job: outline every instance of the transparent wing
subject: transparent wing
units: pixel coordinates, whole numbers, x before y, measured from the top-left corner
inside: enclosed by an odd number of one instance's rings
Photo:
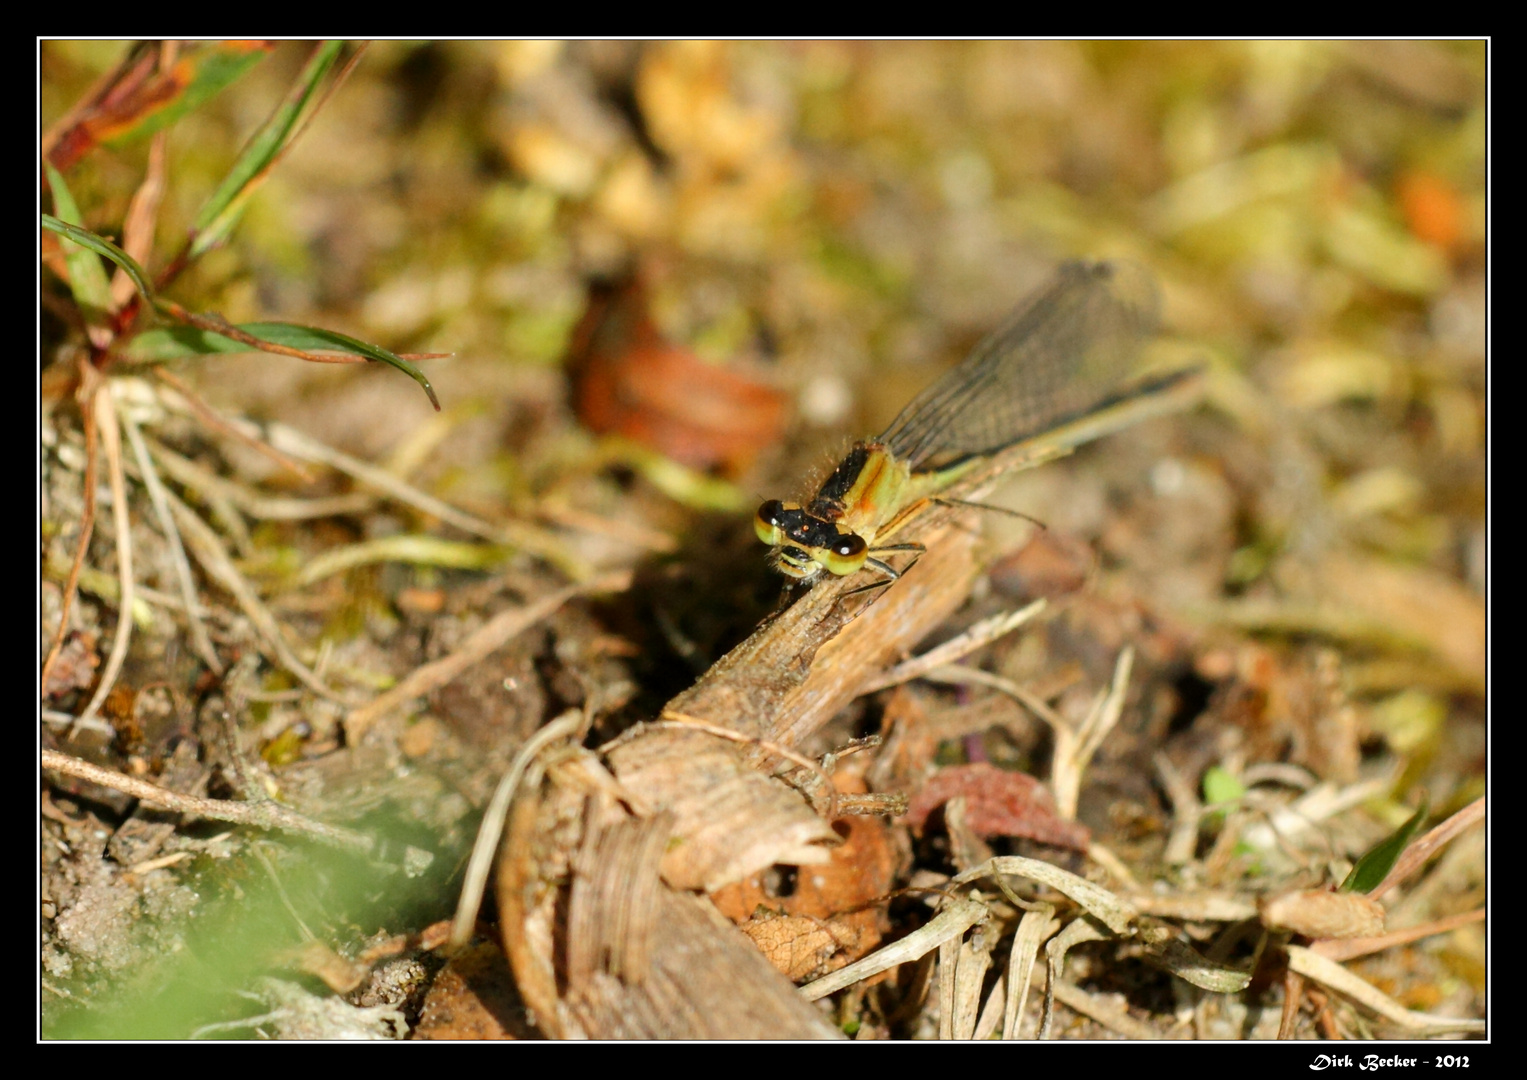
[[[1023,303],[1007,322],[979,345],[966,360],[935,382],[905,407],[879,440],[912,468],[940,468],[961,457],[990,454],[1089,413],[1117,397],[1120,386],[1143,341],[1155,333],[1159,317],[1159,297],[1152,277],[1142,266],[1123,262],[1072,262],[1063,265],[1047,285]]]

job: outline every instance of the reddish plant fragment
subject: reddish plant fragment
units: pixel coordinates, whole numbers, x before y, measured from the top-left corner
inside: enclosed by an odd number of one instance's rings
[[[645,293],[639,285],[596,290],[585,315],[573,336],[568,363],[574,374],[577,413],[584,424],[599,434],[617,434],[657,450],[676,461],[696,469],[718,469],[730,477],[743,473],[761,451],[779,439],[785,417],[785,394],[736,370],[707,363],[690,351],[664,340],[647,314]]]
[[[49,161],[61,172],[65,171],[96,146],[129,136],[138,128],[153,121],[155,115],[178,103],[197,83],[209,65],[234,62],[252,53],[270,53],[275,47],[271,41],[227,41],[189,51],[166,70],[160,70],[158,52],[152,47],[141,49],[126,59],[109,85],[74,117],[68,128],[57,133],[51,145],[44,148]]]
[[[1085,852],[1090,844],[1090,833],[1083,825],[1059,817],[1052,795],[1041,782],[1023,773],[1003,770],[986,762],[944,768],[934,775],[914,797],[904,821],[920,830],[932,812],[959,795],[966,799],[966,820],[971,829],[984,838],[999,836],[1020,837]]]

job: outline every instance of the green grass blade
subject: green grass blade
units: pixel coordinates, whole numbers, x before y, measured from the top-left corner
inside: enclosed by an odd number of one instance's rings
[[[306,352],[333,351],[353,354],[393,366],[413,379],[423,388],[437,412],[441,407],[431,384],[420,368],[386,349],[332,330],[277,322],[263,322],[228,328],[250,335],[254,342],[239,342],[209,329],[187,326],[147,331],[118,353],[123,359],[149,362],[196,354],[257,351],[263,343]],[[142,268],[116,245],[89,231],[46,214],[40,215],[42,226],[122,266],[149,303],[158,311],[174,318],[199,319],[174,304],[157,300]]]
[[[327,74],[338,60],[344,43],[336,41],[320,43],[284,100],[248,142],[226,177],[198,213],[193,225],[193,237],[187,256],[193,259],[225,239],[240,217],[249,197],[254,193],[295,137],[302,119]]]
[[[304,352],[342,352],[389,364],[413,378],[423,388],[438,411],[439,404],[429,380],[416,365],[383,348],[328,329],[280,322],[253,322],[230,327],[264,343]],[[159,327],[139,334],[119,352],[119,356],[126,361],[152,363],[196,355],[257,351],[258,345],[232,338],[209,329],[192,326]]]
[[[254,323],[251,332],[255,336],[280,345],[307,350],[328,349],[351,353],[393,366],[415,380],[424,389],[437,412],[440,406],[432,386],[425,374],[415,365],[388,350],[335,331],[286,323]]]
[[[48,214],[41,214],[40,219],[43,227],[60,235],[80,246],[107,258],[124,269],[143,296],[151,305],[155,301],[153,289],[143,268],[125,252],[113,243],[97,234]],[[104,271],[100,272],[104,281]],[[96,270],[101,270],[97,263]]]
[[[68,269],[70,290],[87,323],[103,324],[111,311],[110,286],[105,270],[97,256],[108,252],[78,243],[65,249],[65,261]],[[44,226],[52,219],[84,233],[82,215],[63,177],[52,165],[45,161],[44,165],[51,190],[57,218],[44,215]]]
[[[1384,880],[1424,822],[1429,811],[1428,801],[1423,799],[1421,806],[1397,831],[1375,845],[1359,858],[1351,871],[1340,887],[1340,891],[1368,894]]]

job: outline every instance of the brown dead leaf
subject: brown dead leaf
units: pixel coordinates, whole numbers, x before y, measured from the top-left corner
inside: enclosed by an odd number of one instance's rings
[[[298,967],[305,972],[320,978],[334,993],[345,994],[357,988],[365,977],[369,969],[367,965],[358,964],[341,956],[323,943],[315,940],[309,942],[299,950],[296,958]]]
[[[891,890],[899,861],[886,824],[875,817],[848,817],[835,822],[834,829],[845,841],[831,851],[831,860],[823,866],[800,866],[792,888],[770,887],[774,874],[756,874],[710,894],[717,909],[738,924],[777,968],[795,981],[818,977],[857,959],[877,947],[886,926],[882,907],[872,905]],[[835,778],[841,787],[861,787],[841,775]]]
[[[869,950],[861,949],[858,930],[849,922],[842,920],[823,921],[803,916],[783,915],[762,910],[740,927],[772,964],[792,981],[799,982],[819,977],[845,965],[851,956],[856,958]]]
[[[706,363],[690,351],[663,340],[647,314],[645,293],[636,283],[594,294],[580,327],[574,331],[568,365],[574,373],[576,406],[581,421],[596,433],[621,435],[698,470],[717,468],[733,477],[745,471],[760,451],[774,444],[782,432],[787,398],[780,391],[738,370]]]
[[[946,767],[934,775],[914,797],[905,820],[916,829],[921,829],[932,812],[957,796],[963,796],[966,802],[966,821],[973,832],[982,837],[1005,836],[1020,837],[1085,852],[1090,843],[1090,832],[1079,823],[1059,817],[1053,797],[1041,782],[1021,772],[1003,770],[989,763],[979,763]]]
[[[1315,889],[1287,893],[1261,899],[1258,904],[1261,920],[1269,929],[1289,931],[1314,939],[1338,939],[1372,937],[1384,932],[1385,914],[1381,905],[1364,895]]]

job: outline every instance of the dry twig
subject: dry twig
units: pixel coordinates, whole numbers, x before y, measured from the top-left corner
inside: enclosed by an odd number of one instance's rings
[[[79,361],[80,383],[77,395],[81,415],[85,453],[82,506],[79,525],[80,533],[63,592],[59,623],[40,673],[40,685],[46,695],[52,669],[58,658],[69,629],[69,619],[93,533],[95,519],[97,476],[96,424],[93,398],[95,387],[100,383],[100,375],[83,355]]]
[[[201,618],[202,610],[197,597],[189,563],[162,484],[154,467],[143,436],[125,409],[121,416],[139,471],[167,544],[183,602],[193,651],[215,674],[222,674],[224,669],[216,654]]]
[[[102,379],[92,402],[106,459],[113,502],[112,510],[119,585],[119,613],[111,650],[100,675],[94,695],[80,715],[86,721],[93,718],[111,690],[125,660],[131,637],[135,581],[133,571],[133,548],[120,436],[115,405],[109,382]]]
[[[202,798],[169,791],[156,785],[97,766],[70,755],[44,748],[41,752],[41,766],[124,793],[132,797],[175,812],[217,820],[300,834],[333,846],[359,852],[369,852],[373,846],[371,838],[355,832],[316,821],[296,811],[273,802],[249,803]]]

